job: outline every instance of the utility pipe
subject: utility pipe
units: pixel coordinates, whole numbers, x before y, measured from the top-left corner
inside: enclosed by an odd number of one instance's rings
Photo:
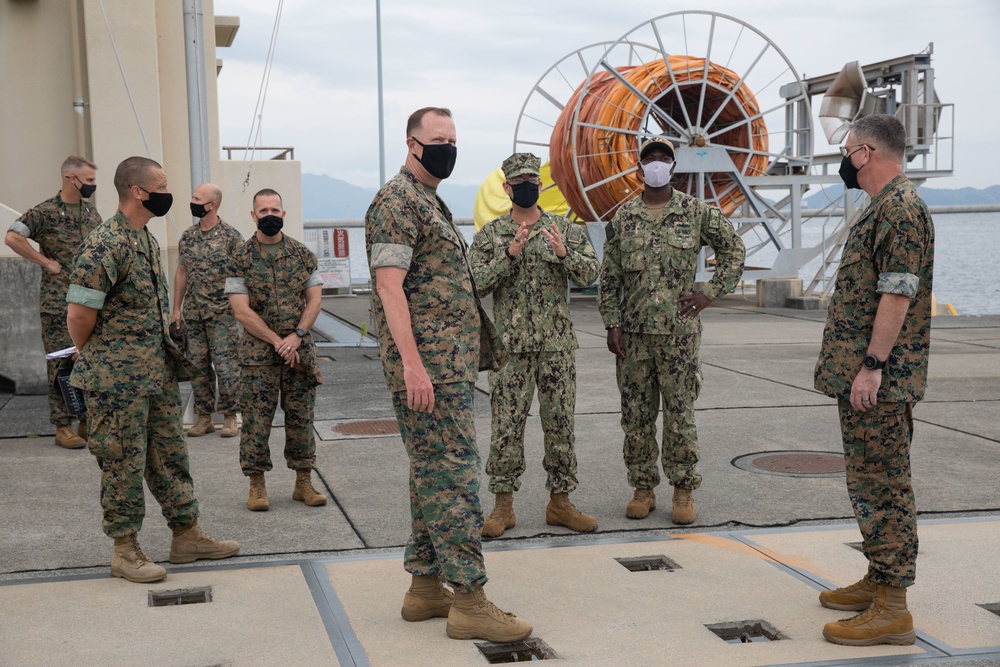
[[[210,181],[210,155],[208,131],[207,97],[203,9],[202,0],[183,0],[185,53],[189,131],[190,163],[192,190],[202,183]]]
[[[83,87],[82,59],[80,37],[81,27],[78,0],[70,0],[69,5],[71,25],[70,29],[73,87],[73,106],[76,144],[76,155],[86,156],[86,131],[85,112],[88,105],[84,98]]]

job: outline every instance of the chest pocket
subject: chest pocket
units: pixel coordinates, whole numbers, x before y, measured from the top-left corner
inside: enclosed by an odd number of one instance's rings
[[[451,224],[446,221],[437,221],[435,225],[438,236],[448,242],[456,246],[462,247],[462,239],[460,239],[456,230]]]
[[[131,267],[129,268],[127,284],[122,287],[130,292],[126,297],[134,303],[141,305],[150,303],[156,299],[156,286],[153,275],[153,270],[149,260],[143,255],[137,253],[133,256]]]
[[[652,240],[639,235],[622,232],[620,237],[621,259],[622,270],[626,272],[634,272],[643,270],[649,263],[650,254],[649,251],[653,244]]]
[[[681,228],[674,227],[666,234],[666,240],[669,245],[675,248],[683,250],[688,250],[700,247],[692,229],[689,225]]]

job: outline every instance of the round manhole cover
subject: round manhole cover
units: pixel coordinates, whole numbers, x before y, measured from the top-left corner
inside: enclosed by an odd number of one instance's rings
[[[734,466],[743,470],[756,473],[800,477],[835,477],[844,475],[845,469],[843,453],[815,451],[770,451],[741,456],[731,461]]]
[[[337,424],[332,428],[336,432],[344,435],[363,436],[371,436],[392,435],[400,433],[399,432],[396,420],[364,420]]]

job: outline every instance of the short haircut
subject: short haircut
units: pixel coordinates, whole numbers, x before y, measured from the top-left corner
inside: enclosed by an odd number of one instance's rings
[[[64,161],[61,166],[61,174],[65,175],[71,172],[80,170],[85,167],[88,167],[97,170],[97,165],[83,157],[78,155],[69,155]]]
[[[280,194],[276,191],[272,189],[268,188],[264,188],[257,192],[254,196],[252,202],[252,208],[256,209],[256,202],[259,197],[266,196],[277,196],[283,205],[283,201]]]
[[[895,116],[886,114],[872,114],[858,119],[850,124],[854,139],[858,144],[867,143],[891,156],[901,160],[904,154],[906,146],[906,139],[905,130],[902,124]]]
[[[216,185],[212,184],[210,188],[211,195],[217,206],[217,207],[221,207],[222,197],[222,193],[221,189]]]
[[[422,129],[422,119],[428,113],[432,113],[439,116],[452,117],[451,111],[447,108],[433,107],[424,107],[412,113],[408,119],[406,129],[406,136],[411,137],[416,130]]]
[[[126,199],[131,185],[137,185],[147,191],[150,184],[152,169],[163,169],[160,164],[153,160],[142,156],[133,156],[124,160],[118,165],[114,178],[114,185],[119,196],[120,201]]]

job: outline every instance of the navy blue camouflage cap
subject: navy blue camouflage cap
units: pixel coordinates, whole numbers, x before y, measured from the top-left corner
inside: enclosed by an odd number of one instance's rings
[[[654,136],[648,138],[642,142],[639,152],[639,156],[640,160],[644,158],[647,153],[655,148],[659,148],[669,153],[672,158],[675,158],[675,154],[674,145],[664,137],[660,136]]]
[[[510,179],[523,175],[529,175],[540,177],[540,169],[541,163],[540,158],[530,153],[515,153],[505,159],[502,165],[502,170],[506,179]]]

